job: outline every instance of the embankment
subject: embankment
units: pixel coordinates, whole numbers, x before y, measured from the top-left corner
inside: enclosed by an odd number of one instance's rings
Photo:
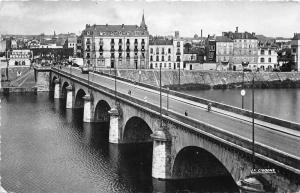
[[[162,70],[162,86],[169,87],[174,90],[181,89],[212,89],[210,88],[218,89],[235,88],[241,86],[243,81],[243,72],[231,71],[189,71],[185,70],[180,72],[180,77],[178,70]],[[253,78],[254,76],[255,88],[300,88],[300,72],[254,72],[256,73],[248,72],[244,72],[244,83],[245,87],[251,87]],[[160,79],[159,70],[144,70],[139,73],[139,70],[123,69],[118,69],[117,72],[119,77],[156,86],[159,86]],[[100,72],[108,74],[113,74],[114,70],[105,69],[101,69]]]

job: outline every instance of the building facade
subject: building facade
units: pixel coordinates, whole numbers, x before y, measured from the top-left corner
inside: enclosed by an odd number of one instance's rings
[[[258,55],[258,64],[257,68],[264,71],[270,71],[277,67],[278,64],[277,59],[277,54],[276,49],[277,51],[277,47],[273,42],[267,41],[263,41],[265,42],[259,42]]]
[[[300,71],[300,56],[299,58],[300,54],[300,33],[294,33],[294,37],[292,39],[291,45],[293,60],[295,63],[295,67],[297,71]]]
[[[233,62],[233,47],[234,43],[233,40],[225,36],[217,36],[216,39],[216,56],[217,70],[222,70],[226,69],[227,70],[232,68]]]
[[[9,66],[30,66],[33,55],[32,51],[28,50],[15,50],[7,52],[7,56],[9,60]]]
[[[215,63],[216,61],[216,38],[217,37],[208,35],[208,39],[207,37],[205,45],[206,47],[206,62],[209,63]]]
[[[256,37],[255,38],[255,33],[244,32],[242,33],[238,32],[238,27],[237,27],[235,32],[223,32],[222,36],[225,36],[233,40],[233,65],[234,63],[233,69],[241,69],[242,67],[242,62],[248,62],[250,68],[257,68],[258,58],[258,41]]]
[[[84,64],[88,66],[98,67],[103,68],[114,68],[115,66],[118,68],[147,68],[148,58],[149,35],[146,24],[145,25],[144,14],[140,26],[136,25],[107,25],[86,25],[86,27],[82,33],[82,44]]]
[[[149,41],[149,68],[151,69],[155,69],[160,68],[160,64],[163,69],[174,69],[183,68],[183,41],[179,38],[179,34],[178,34],[173,38],[155,37]]]

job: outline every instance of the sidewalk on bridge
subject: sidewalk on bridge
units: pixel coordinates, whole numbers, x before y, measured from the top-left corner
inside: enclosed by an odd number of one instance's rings
[[[298,137],[300,137],[300,132],[295,130],[284,127],[274,124],[256,119],[254,119],[254,122],[255,124],[270,128],[279,132],[281,132],[292,135]],[[250,117],[242,115],[228,111],[223,110],[215,107],[213,107],[211,111],[211,112],[215,112],[220,114],[244,121],[246,121],[252,123],[252,117]],[[169,95],[169,97],[171,97],[177,100],[181,100],[186,102],[195,106],[198,106],[202,108],[207,109],[207,105],[189,100],[178,97],[173,95]]]

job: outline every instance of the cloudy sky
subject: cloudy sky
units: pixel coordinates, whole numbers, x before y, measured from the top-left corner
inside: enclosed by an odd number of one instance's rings
[[[53,34],[54,29],[58,33],[62,33],[73,32],[77,34],[84,29],[85,24],[140,24],[143,11],[144,9],[146,23],[151,34],[156,35],[168,35],[173,34],[175,30],[179,30],[181,36],[192,36],[195,34],[200,34],[200,30],[203,29],[203,35],[212,34],[221,35],[222,31],[234,31],[237,25],[240,31],[254,32],[268,36],[292,37],[295,31],[300,33],[300,2],[272,2],[260,1],[252,2],[248,1],[244,2],[227,0],[223,1],[175,1],[171,0],[165,1],[148,1],[138,0],[134,1],[130,0],[124,1],[103,1],[81,0],[75,1],[65,0],[57,1],[53,0],[45,1],[36,0],[8,1],[0,0],[0,33],[8,34]]]

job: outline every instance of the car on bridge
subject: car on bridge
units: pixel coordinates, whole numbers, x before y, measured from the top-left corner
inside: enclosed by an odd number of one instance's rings
[[[81,67],[82,74],[88,74],[89,72],[89,68],[87,67]]]

